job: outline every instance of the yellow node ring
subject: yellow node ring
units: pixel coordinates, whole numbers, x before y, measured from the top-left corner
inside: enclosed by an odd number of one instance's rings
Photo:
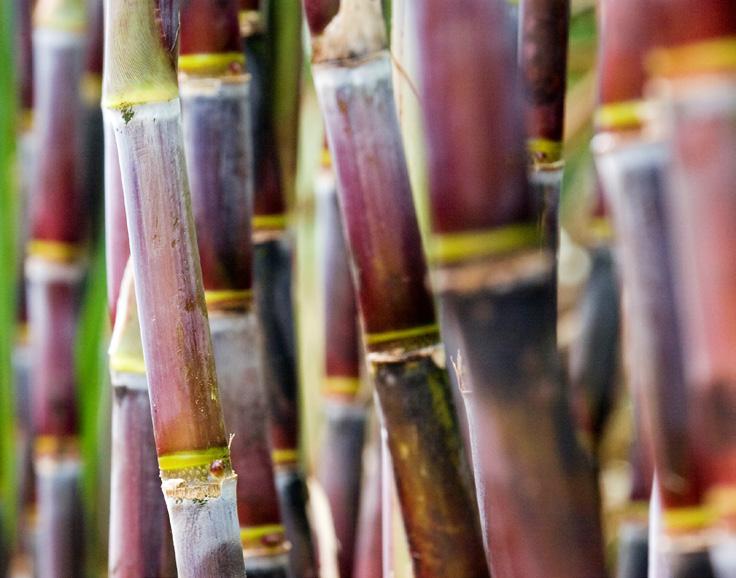
[[[644,123],[646,116],[646,102],[641,100],[627,101],[607,104],[600,106],[595,115],[595,124],[598,130],[619,130],[639,128]]]
[[[86,250],[86,246],[57,241],[34,239],[29,242],[27,246],[27,256],[34,257],[53,262],[65,264],[71,264],[77,261],[85,255]]]
[[[278,230],[285,229],[287,225],[287,214],[272,214],[270,215],[254,215],[252,219],[252,225],[254,230]]]
[[[231,304],[246,303],[253,297],[253,290],[207,290],[205,293],[205,301],[208,307],[212,307],[224,304]]]
[[[431,261],[436,264],[453,264],[476,258],[490,256],[500,256],[521,249],[539,247],[543,246],[543,233],[538,223],[525,223],[484,231],[473,231],[460,233],[436,234],[430,239],[429,248],[429,256]]]
[[[377,333],[366,334],[365,339],[366,344],[370,346],[385,343],[426,336],[439,335],[439,326],[436,324],[429,325],[399,330]]]
[[[258,541],[265,537],[272,536],[279,536],[283,538],[285,534],[285,527],[280,524],[271,524],[267,525],[250,527],[244,527],[240,529],[241,542],[246,543],[250,543]]]
[[[245,66],[245,58],[244,54],[237,52],[228,52],[226,53],[211,53],[189,54],[180,55],[178,60],[179,68],[183,73],[205,73],[213,71],[225,70],[234,64]]]
[[[188,469],[204,466],[209,466],[214,460],[229,459],[230,454],[228,447],[218,447],[201,450],[182,451],[163,455],[158,457],[159,468],[162,472]]]
[[[76,436],[41,435],[36,437],[34,444],[34,452],[37,457],[44,456],[77,455],[79,451],[79,438]]]
[[[361,379],[357,377],[327,376],[324,381],[324,385],[322,389],[324,395],[356,395],[361,387]]]
[[[275,466],[291,464],[297,463],[299,458],[298,450],[294,449],[274,449],[272,452],[272,460]]]
[[[647,68],[652,74],[666,77],[673,76],[682,76],[691,74],[717,72],[731,72],[736,71],[736,37],[724,37],[724,38],[694,43],[678,47],[653,50],[646,61]]]
[[[527,140],[527,150],[533,157],[542,159],[547,162],[556,162],[562,159],[563,146],[562,142],[541,138],[533,138]]]
[[[674,533],[705,529],[711,525],[716,519],[715,513],[711,507],[707,506],[696,506],[692,507],[688,507],[668,509],[664,511],[663,516],[664,523],[666,530]]]

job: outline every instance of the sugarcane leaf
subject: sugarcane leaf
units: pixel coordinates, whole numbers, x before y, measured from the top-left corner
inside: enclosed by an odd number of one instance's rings
[[[4,535],[12,539],[15,535],[15,518],[16,514],[14,448],[14,398],[13,375],[11,358],[16,326],[16,299],[18,268],[17,249],[19,206],[15,154],[17,119],[17,104],[15,96],[14,59],[12,42],[14,38],[13,17],[14,2],[3,2],[0,8],[0,88],[0,176],[0,337],[0,409],[0,510]]]

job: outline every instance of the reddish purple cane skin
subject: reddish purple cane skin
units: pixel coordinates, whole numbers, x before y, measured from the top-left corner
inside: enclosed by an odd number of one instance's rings
[[[528,138],[543,139],[559,143],[563,141],[565,102],[565,97],[567,82],[567,61],[570,8],[569,0],[521,0],[520,33],[520,65],[526,100],[526,121]]]

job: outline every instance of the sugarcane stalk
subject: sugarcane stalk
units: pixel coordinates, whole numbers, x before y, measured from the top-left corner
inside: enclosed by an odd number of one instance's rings
[[[182,92],[185,144],[190,160],[190,177],[205,291],[219,382],[224,404],[226,428],[234,434],[230,448],[234,466],[241,472],[238,490],[238,509],[242,547],[248,576],[284,577],[288,575],[288,545],[281,519],[270,452],[265,394],[261,376],[260,327],[253,307],[251,218],[253,190],[253,174],[250,117],[249,80],[243,70],[244,58],[240,48],[237,3],[214,3],[191,1],[184,12],[180,64],[180,87]]]
[[[428,145],[432,232],[430,243],[434,286],[440,298],[445,342],[465,396],[473,444],[478,496],[492,571],[497,576],[605,576],[597,490],[593,466],[577,441],[565,383],[561,380],[556,345],[556,323],[554,253],[544,235],[534,197],[526,183],[522,117],[515,69],[508,62],[513,49],[506,34],[506,7],[503,2],[466,2],[462,11],[449,1],[420,2],[418,36],[422,54],[421,89]],[[463,29],[462,43],[454,34]]]
[[[361,486],[362,459],[367,415],[366,402],[361,398],[360,349],[357,309],[338,204],[335,180],[328,153],[325,149],[323,165],[317,181],[318,225],[322,235],[322,288],[325,307],[325,372],[322,394],[322,406],[325,414],[326,424],[319,460],[318,477],[327,494],[338,543],[339,577],[348,578],[353,575]]]
[[[360,495],[361,497],[356,535],[353,575],[356,578],[381,578],[383,567],[382,534],[381,522],[382,518],[382,473],[380,429],[379,424],[375,423],[364,455],[363,470],[363,481]]]
[[[661,140],[653,140],[643,131],[648,105],[643,99],[645,78],[644,57],[652,45],[651,28],[633,13],[646,8],[640,3],[604,2],[601,6],[602,22],[600,105],[596,118],[599,133],[593,144],[604,188],[611,201],[621,254],[621,272],[627,299],[627,316],[631,321],[627,334],[630,374],[635,373],[635,400],[642,404],[639,413],[644,422],[641,428],[653,449],[663,503],[669,558],[675,576],[711,576],[707,551],[700,537],[710,521],[704,508],[700,453],[690,396],[683,372],[682,356],[685,351],[680,344],[681,320],[678,311],[677,283],[673,271],[673,251],[666,208],[669,203],[665,177],[669,161],[667,148]]]
[[[237,514],[236,477],[232,467],[218,388],[187,177],[176,70],[179,12],[177,4],[158,3],[153,0],[106,1],[106,33],[102,107],[115,132],[122,178],[143,350],[148,380],[159,468],[173,535],[177,569],[179,577],[245,576]]]
[[[569,369],[574,411],[581,432],[593,455],[597,456],[604,433],[617,396],[619,372],[621,332],[619,282],[613,250],[612,225],[600,186],[596,186],[595,195],[584,242],[591,259],[591,270],[583,292],[582,300],[579,306],[580,314],[581,333],[570,349]]]
[[[734,395],[736,372],[733,356],[728,353],[736,342],[736,335],[729,320],[736,310],[733,294],[736,272],[728,255],[736,239],[728,223],[736,208],[730,193],[735,173],[732,163],[725,163],[736,147],[736,67],[733,60],[736,13],[731,2],[713,1],[699,6],[704,12],[687,16],[687,5],[681,2],[654,3],[655,15],[662,18],[662,30],[655,50],[649,56],[651,84],[659,106],[654,121],[669,145],[671,161],[667,168],[668,191],[663,200],[669,217],[669,237],[674,257],[673,286],[677,288],[677,309],[681,323],[681,348],[688,405],[688,423],[695,462],[691,475],[701,492],[700,541],[684,540],[672,530],[671,516],[666,503],[664,515],[670,550],[700,553],[708,548],[716,576],[732,576],[736,570],[736,519],[734,513],[736,478],[736,442],[730,416],[736,407]]]
[[[79,88],[84,66],[85,32],[85,6],[80,0],[62,2],[40,1],[35,8],[33,33],[35,137],[39,153],[30,212],[30,238],[27,251],[26,268],[32,362],[32,408],[35,440],[34,455],[38,500],[37,573],[49,577],[81,574],[83,563],[81,532],[83,514],[80,496],[81,464],[79,450],[79,423],[76,397],[73,347],[78,317],[78,306],[85,268],[85,245],[89,223],[79,161],[81,141],[81,102]]]
[[[317,563],[307,511],[308,494],[304,476],[299,461],[299,392],[292,296],[292,241],[287,232],[288,194],[294,180],[298,109],[298,84],[300,64],[300,22],[298,1],[272,2],[257,0],[240,0],[241,36],[251,82],[252,127],[254,146],[254,202],[253,213],[254,271],[256,308],[264,340],[263,355],[264,384],[270,412],[273,459],[282,514],[292,548],[289,556],[292,574],[308,578],[317,575]]]
[[[570,0],[520,0],[519,17],[519,63],[525,99],[525,114],[530,183],[544,209],[543,220],[548,241],[553,248],[557,248],[559,232],[559,198],[561,189],[564,164],[562,153],[563,146],[569,24],[570,20]]]
[[[633,403],[634,429],[629,455],[629,460],[631,475],[631,485],[626,506],[621,515],[617,530],[617,553],[616,574],[617,578],[649,578],[649,535],[650,499],[653,489],[654,470],[652,453],[648,443],[649,438],[642,429],[643,419],[639,414],[643,411],[640,400]],[[633,384],[634,396],[642,394]]]
[[[109,352],[109,364],[114,395],[112,401],[111,486],[108,573],[113,578],[141,576],[176,576],[174,551],[165,500],[161,492],[150,404],[135,296],[123,192],[117,146],[113,129],[109,122],[104,122],[105,228],[108,304],[113,331]]]
[[[699,508],[702,493],[694,460],[697,454],[697,447],[689,431],[689,407],[683,381],[675,291],[672,278],[671,251],[665,219],[663,173],[666,160],[664,149],[657,143],[634,141],[610,150],[598,149],[598,166],[613,202],[621,254],[621,268],[624,285],[628,294],[631,322],[627,335],[627,349],[632,357],[627,364],[635,366],[640,387],[643,391],[646,431],[651,438],[660,479],[664,506],[673,521]],[[671,528],[687,542],[686,535],[699,532],[703,518],[696,516],[692,527]],[[685,552],[672,551],[672,557],[686,556]],[[597,140],[598,148],[605,141]]]
[[[341,208],[350,253],[367,357],[388,438],[401,508],[406,528],[416,576],[488,576],[456,415],[451,394],[431,296],[424,285],[426,270],[393,97],[390,62],[386,50],[385,28],[378,1],[349,0],[342,2],[338,13],[322,31],[311,22],[313,73],[336,171]],[[323,3],[306,1],[305,7],[323,8]]]

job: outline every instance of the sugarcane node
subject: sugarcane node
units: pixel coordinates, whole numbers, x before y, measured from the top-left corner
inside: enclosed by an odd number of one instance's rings
[[[416,363],[430,358],[436,366],[444,369],[446,365],[444,346],[437,341],[438,336],[435,336],[435,343],[428,345],[422,341],[408,340],[401,346],[394,344],[387,349],[379,350],[369,350],[367,354],[367,360],[369,363],[369,370],[374,376],[380,366],[390,364],[395,364]]]
[[[213,461],[210,465],[209,469],[211,474],[216,477],[222,477],[226,472],[226,463],[222,460],[218,459]]]
[[[254,298],[252,289],[248,289],[238,290],[235,289],[231,290],[205,290],[205,299],[207,310],[209,315],[221,316],[225,317],[230,314],[239,313],[244,314],[252,311]]]
[[[83,279],[87,268],[87,264],[86,260],[79,260],[75,262],[52,260],[46,258],[35,256],[29,256],[26,260],[24,266],[24,272],[28,282],[35,282],[53,284],[79,284]]]
[[[80,441],[78,436],[65,436],[41,435],[36,437],[34,444],[34,459],[38,460],[46,458],[55,459],[62,459],[69,458],[78,459],[80,456]]]
[[[701,75],[736,72],[736,37],[729,37],[708,40],[680,46],[664,48],[656,48],[650,52],[645,61],[647,70],[653,77],[678,78]]]
[[[488,290],[499,293],[505,293],[527,284],[534,284],[553,276],[555,267],[555,257],[551,250],[544,249],[528,249],[514,252],[497,258],[488,258],[450,265],[439,265],[431,270],[432,287],[440,294],[448,293],[467,294]]]
[[[99,104],[102,96],[102,76],[98,73],[87,72],[82,76],[80,91],[83,101],[86,106],[95,106]]]
[[[329,63],[340,63],[346,66],[358,66],[361,61],[386,49],[387,41],[382,12],[381,2],[377,0],[342,0],[337,13],[322,30],[319,34],[312,36],[312,64]],[[310,2],[305,2],[308,7]]]
[[[632,100],[630,101],[601,104],[595,113],[594,122],[597,132],[625,132],[640,133],[649,120],[653,119],[652,103],[645,100]]]
[[[245,56],[240,52],[231,52],[229,53],[214,53],[182,54],[179,58],[178,62],[180,79],[199,78],[205,80],[197,87],[205,91],[207,86],[218,86],[218,82],[243,82],[245,76]]]
[[[186,500],[190,501],[203,503],[208,500],[220,498],[222,494],[222,487],[224,482],[228,480],[236,480],[237,476],[231,469],[227,474],[223,474],[217,481],[206,482],[189,480],[182,478],[170,478],[162,479],[162,489],[165,496],[179,502]]]
[[[240,534],[243,547],[244,555],[246,559],[253,558],[274,557],[286,554],[291,550],[291,543],[286,539],[285,528],[282,524],[267,524],[267,525],[251,527],[241,527]]]

